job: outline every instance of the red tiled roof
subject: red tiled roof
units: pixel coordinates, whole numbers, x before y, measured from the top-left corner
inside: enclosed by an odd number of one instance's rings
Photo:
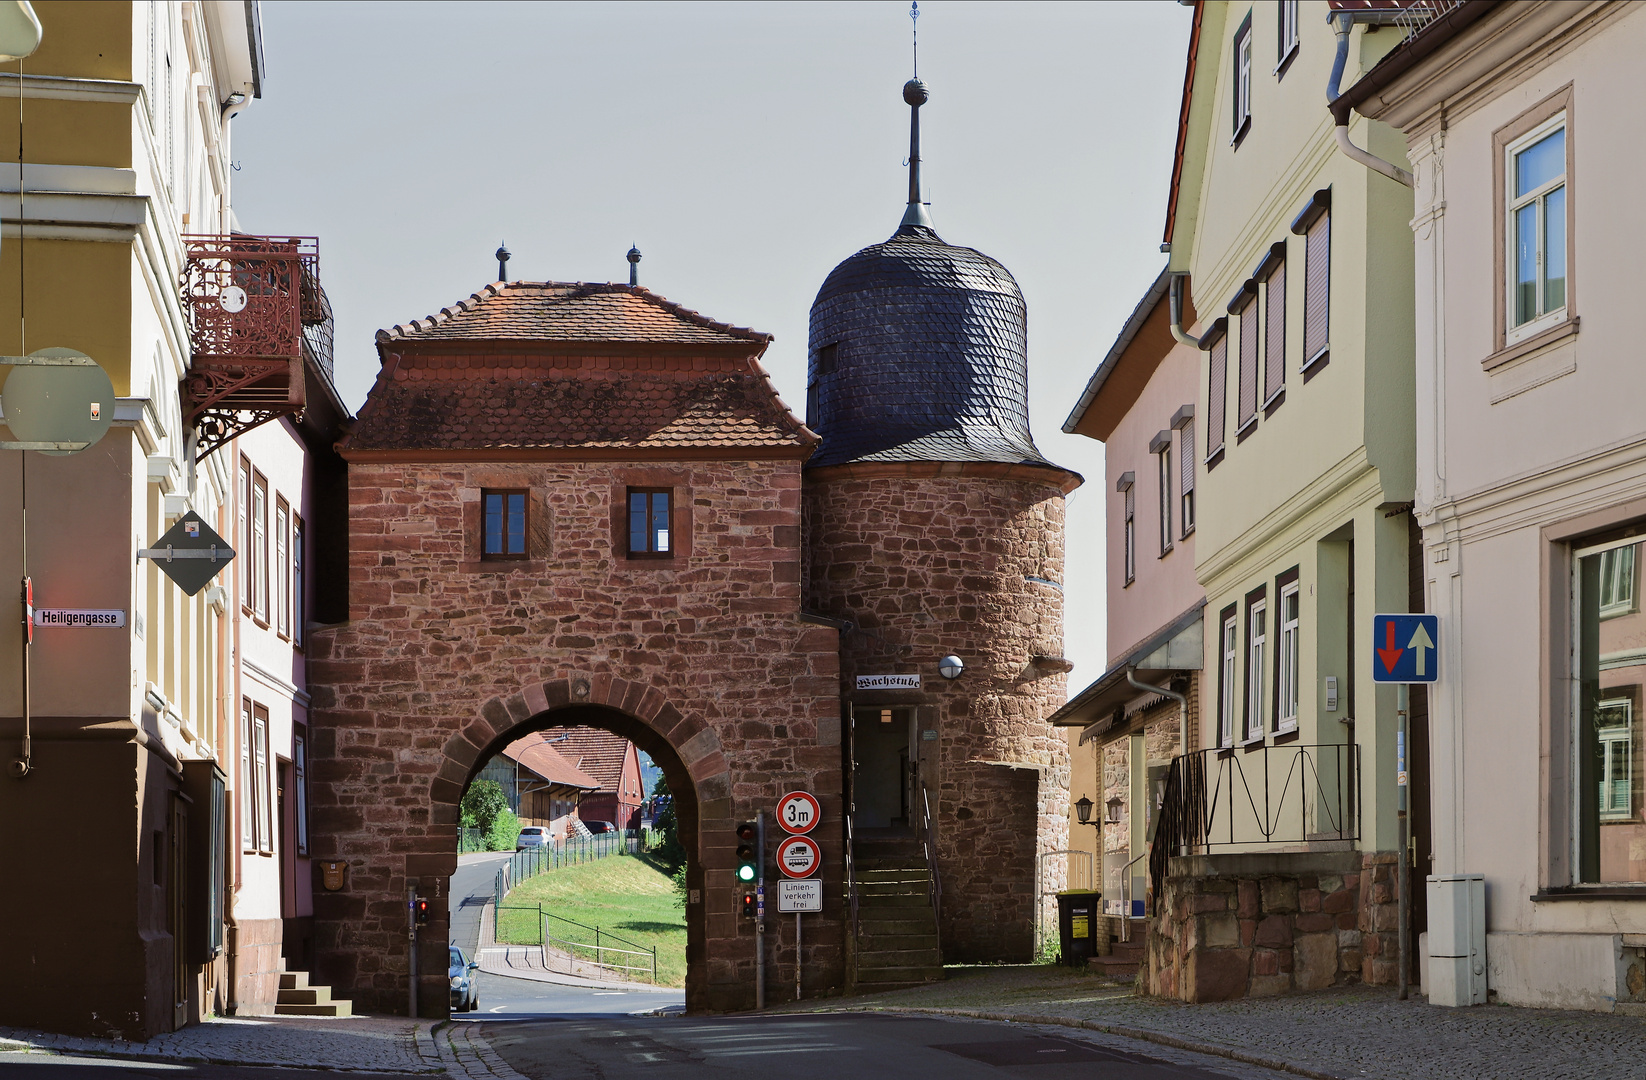
[[[553,741],[560,754],[597,781],[599,792],[617,792],[620,786],[624,762],[631,745],[629,740],[610,732],[586,726],[560,728],[544,735]]]
[[[596,283],[524,282],[496,282],[433,315],[377,332],[380,344],[401,340],[506,340],[517,341],[695,343],[769,342],[772,336],[709,319],[638,286]]]
[[[504,755],[515,761],[522,767],[551,783],[591,790],[599,789],[600,783],[564,758],[548,741],[551,736],[541,732],[531,734],[508,745],[503,751]]]

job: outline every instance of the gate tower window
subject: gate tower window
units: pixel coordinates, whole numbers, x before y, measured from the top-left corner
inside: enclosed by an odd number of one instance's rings
[[[631,558],[654,557],[668,557],[673,553],[671,514],[672,489],[629,488],[628,493],[628,553]]]
[[[488,490],[483,492],[483,559],[526,559],[526,515],[527,493],[523,490]]]

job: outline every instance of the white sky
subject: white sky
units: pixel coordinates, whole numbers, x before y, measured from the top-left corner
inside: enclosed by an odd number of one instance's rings
[[[776,334],[764,361],[789,406],[803,414],[808,307],[832,266],[895,230],[906,198],[907,111],[899,92],[910,71],[908,4],[900,0],[865,3],[360,4],[264,2],[265,94],[233,121],[234,205],[243,230],[320,236],[321,276],[336,311],[336,377],[345,403],[358,409],[376,374],[375,330],[434,312],[495,280],[494,248],[508,241],[511,279],[626,281],[631,241],[641,249],[640,283],[710,317]],[[925,3],[920,10],[920,74],[933,96],[922,112],[922,166],[938,232],[997,258],[1015,274],[1028,301],[1032,423],[1042,453],[1089,479],[1069,502],[1066,652],[1076,663],[1071,693],[1105,668],[1101,445],[1059,430],[1085,383],[1165,259],[1159,250],[1191,11],[1167,0],[1130,3]]]

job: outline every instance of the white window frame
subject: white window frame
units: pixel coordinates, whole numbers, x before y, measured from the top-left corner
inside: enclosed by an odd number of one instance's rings
[[[252,505],[251,509],[252,549],[250,555],[252,563],[252,611],[257,620],[265,627],[269,624],[269,564],[268,531],[269,489],[266,478],[254,470],[252,476]]]
[[[253,785],[256,808],[257,850],[264,854],[272,854],[274,849],[273,838],[273,827],[270,791],[269,717],[267,708],[253,701],[252,712],[254,740],[253,747]]]
[[[1575,780],[1581,775],[1579,726],[1582,722],[1583,678],[1578,664],[1584,648],[1582,630],[1583,620],[1582,563],[1585,558],[1644,543],[1641,536],[1633,536],[1604,543],[1573,549],[1571,555],[1569,588],[1571,637],[1569,658],[1571,665],[1569,712],[1566,731],[1569,776],[1573,778],[1567,785],[1568,812],[1570,816],[1567,840],[1573,883],[1579,883],[1583,857],[1581,829],[1583,785]],[[1596,697],[1597,709],[1613,699]],[[1586,886],[1603,885],[1607,882],[1580,882]]]
[[[1571,202],[1567,170],[1564,165],[1559,176],[1522,196],[1515,196],[1517,155],[1567,126],[1567,112],[1563,110],[1505,146],[1503,191],[1505,199],[1504,233],[1505,345],[1514,345],[1567,319],[1570,299]],[[1515,325],[1518,278],[1518,264],[1516,248],[1516,213],[1531,203],[1537,203],[1537,275],[1538,309],[1544,304],[1544,267],[1547,256],[1544,245],[1547,234],[1546,208],[1548,196],[1558,190],[1566,191],[1563,235],[1566,245],[1566,304],[1537,315],[1523,323]],[[1566,155],[1570,156],[1570,133],[1566,131]]]
[[[1277,688],[1277,732],[1294,730],[1298,724],[1301,596],[1298,582],[1294,581],[1282,587],[1277,613],[1277,628],[1279,632],[1279,673]],[[1287,618],[1288,601],[1295,605],[1295,614]]]
[[[257,814],[252,764],[252,746],[254,742],[252,702],[249,697],[242,697],[240,733],[240,765],[238,781],[239,790],[240,826],[242,851],[255,852],[257,843],[256,828]]]
[[[1628,545],[1607,550],[1601,553],[1600,576],[1599,618],[1603,620],[1629,614],[1635,611],[1637,560],[1634,545]]]
[[[293,513],[291,548],[292,576],[291,601],[292,605],[291,639],[294,646],[302,648],[304,638],[305,604],[304,555],[305,527],[302,518]]]
[[[1601,821],[1625,821],[1633,818],[1632,766],[1634,729],[1632,699],[1627,697],[1597,699],[1597,711],[1603,712],[1609,709],[1622,709],[1624,723],[1603,728],[1597,727],[1598,742],[1602,757],[1600,773],[1602,787],[1597,817]],[[1607,791],[1617,744],[1623,745],[1625,784],[1621,809],[1614,809],[1616,791]],[[1621,731],[1621,735],[1605,736],[1606,731]]]
[[[295,847],[298,855],[307,855],[309,846],[307,764],[307,745],[305,733],[298,731],[293,734],[293,775],[294,789]]]
[[[1265,729],[1263,710],[1265,699],[1265,667],[1267,660],[1267,598],[1252,603],[1247,613],[1247,668],[1245,741],[1254,741],[1264,737]]]
[[[277,633],[283,637],[290,637],[290,558],[289,543],[291,516],[289,506],[283,497],[276,495],[273,530],[273,559],[272,568],[275,578],[273,612]]]
[[[1166,445],[1157,454],[1158,460],[1160,519],[1160,553],[1163,557],[1173,549],[1174,538],[1172,528],[1173,507],[1172,482],[1172,451],[1169,439]]]
[[[1237,33],[1234,42],[1234,59],[1237,69],[1235,82],[1233,106],[1234,110],[1231,145],[1239,141],[1250,123],[1252,110],[1252,27],[1248,13],[1247,22]]]
[[[1282,0],[1279,4],[1278,39],[1278,58],[1273,72],[1278,76],[1299,47],[1299,0]]]
[[[1223,621],[1222,636],[1222,664],[1219,727],[1219,745],[1224,748],[1233,746],[1234,713],[1238,652],[1238,613],[1232,613]]]

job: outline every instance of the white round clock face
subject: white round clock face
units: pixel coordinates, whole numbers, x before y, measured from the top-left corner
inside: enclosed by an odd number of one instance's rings
[[[229,313],[238,313],[246,308],[248,301],[247,293],[242,287],[231,285],[223,289],[219,296],[219,302],[222,309]]]

